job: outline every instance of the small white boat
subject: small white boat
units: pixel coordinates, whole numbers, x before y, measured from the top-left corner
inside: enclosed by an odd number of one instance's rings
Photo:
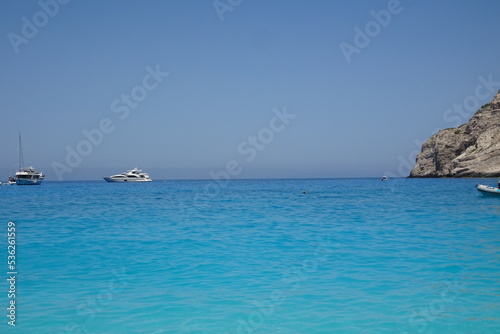
[[[381,179],[381,181],[387,181],[388,179],[388,177],[387,176],[383,176]]]
[[[38,172],[35,168],[31,166],[27,167],[21,167],[24,166],[24,160],[21,141],[21,135],[19,132],[19,170],[15,174],[14,180],[17,185],[40,185],[43,180],[45,176],[42,172]],[[10,177],[8,182],[14,181]]]
[[[499,195],[500,197],[500,189],[484,185],[478,184],[476,184],[476,186],[477,190],[478,190],[484,194],[490,194]]]
[[[9,177],[7,182],[0,182],[0,185],[4,185],[3,186],[7,185],[11,185],[16,184],[16,181],[14,177]]]
[[[150,182],[152,181],[148,174],[146,173],[142,173],[142,170],[141,170],[137,168],[132,169],[134,170],[128,170],[127,172],[120,174],[113,175],[108,177],[104,177],[102,178],[108,182]]]

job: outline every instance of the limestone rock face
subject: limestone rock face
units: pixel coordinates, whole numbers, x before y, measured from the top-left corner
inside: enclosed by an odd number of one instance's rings
[[[422,146],[421,152],[417,156],[416,163],[409,177],[500,177],[500,90],[492,101],[479,109],[467,123],[455,128],[451,128],[440,131],[428,139]]]

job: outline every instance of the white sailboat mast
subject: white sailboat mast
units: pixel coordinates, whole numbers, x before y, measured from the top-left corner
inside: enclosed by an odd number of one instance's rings
[[[21,138],[21,134],[19,131],[19,170],[21,170],[24,166],[24,160],[22,146]]]

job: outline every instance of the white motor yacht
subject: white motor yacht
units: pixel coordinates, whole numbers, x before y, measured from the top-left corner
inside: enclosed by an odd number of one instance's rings
[[[108,177],[104,177],[102,178],[108,182],[150,182],[152,181],[148,174],[146,173],[142,173],[142,170],[138,169],[139,168],[135,168],[132,170],[128,170],[127,172],[120,174],[113,175]]]
[[[40,185],[44,178],[44,177],[43,173],[36,170],[31,166],[23,168],[21,168],[15,175],[15,181],[17,185]]]

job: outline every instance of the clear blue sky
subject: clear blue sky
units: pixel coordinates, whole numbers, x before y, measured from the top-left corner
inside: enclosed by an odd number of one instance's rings
[[[445,111],[473,96],[481,82],[478,77],[500,81],[500,18],[500,2],[447,0],[351,1],[244,0],[220,1],[218,14],[213,0],[123,1],[72,0],[55,8],[55,0],[34,1],[1,1],[0,20],[1,95],[0,104],[0,181],[15,171],[17,159],[17,132],[22,132],[25,159],[44,172],[47,180],[58,180],[53,162],[68,167],[61,175],[64,180],[95,179],[138,166],[149,173],[153,179],[211,178],[209,173],[226,170],[229,160],[240,164],[233,178],[318,177],[367,177],[401,173],[409,169],[402,164],[434,130],[451,127],[469,118]],[[95,137],[89,153],[71,166],[66,162],[67,148],[88,150],[82,130],[98,129],[102,120],[108,133]],[[285,123],[274,120],[276,110],[284,111],[297,116]],[[482,88],[479,103],[487,103],[495,93]],[[340,45],[357,46],[357,52],[346,57]],[[356,26],[364,33],[371,28],[369,43],[356,35]],[[381,14],[382,25],[375,20],[372,12],[391,14],[390,20]],[[168,76],[149,77],[148,66],[153,73],[157,68]],[[133,92],[138,100],[125,101],[121,98]],[[252,144],[248,136],[256,136],[259,142]]]

